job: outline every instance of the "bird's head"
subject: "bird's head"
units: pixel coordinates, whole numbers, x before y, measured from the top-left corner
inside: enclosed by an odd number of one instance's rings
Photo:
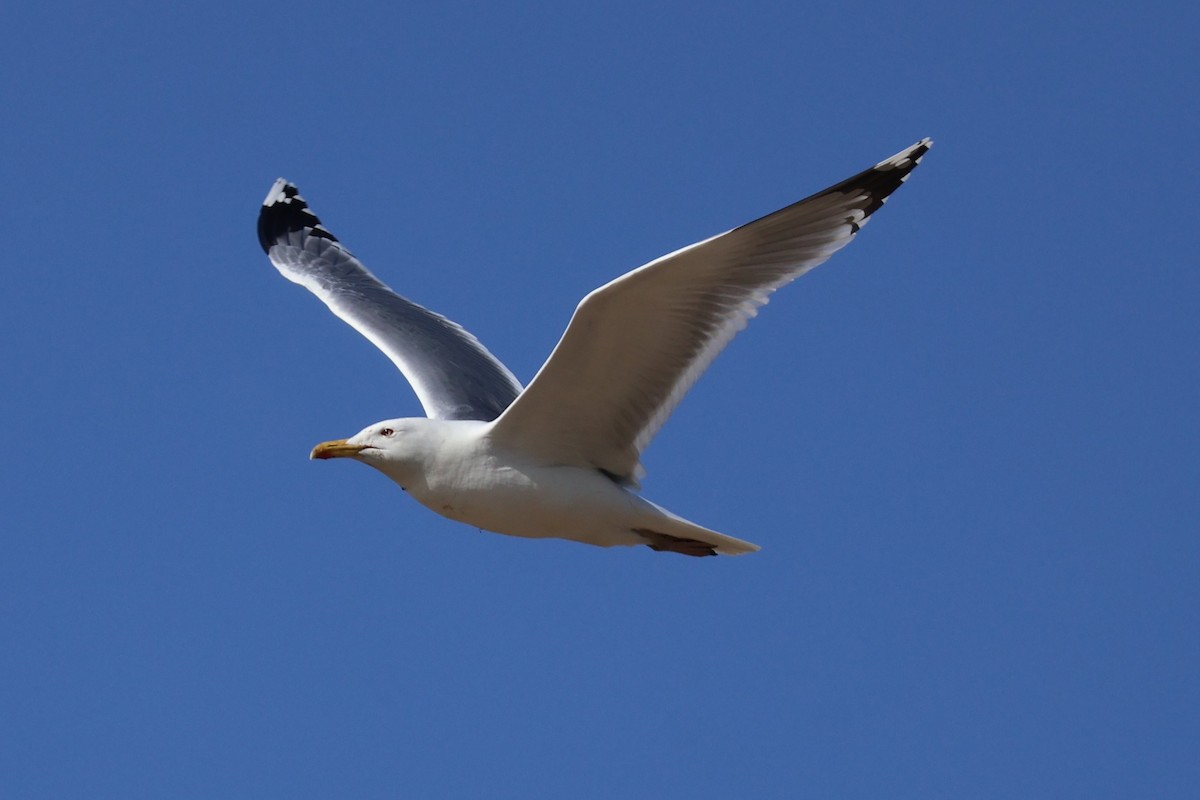
[[[402,418],[379,422],[367,427],[350,438],[323,442],[315,446],[310,455],[311,459],[350,458],[381,468],[385,462],[401,463],[414,449],[412,439],[425,420]]]
[[[423,484],[428,470],[435,464],[448,439],[453,439],[452,433],[463,426],[485,424],[422,418],[400,418],[377,422],[347,439],[324,442],[313,448],[309,458],[317,459],[349,458],[368,465],[384,473],[403,488],[410,490]]]

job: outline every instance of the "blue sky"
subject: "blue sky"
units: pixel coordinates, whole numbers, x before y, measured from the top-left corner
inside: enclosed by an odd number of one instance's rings
[[[3,546],[0,562],[0,775],[9,798],[642,797],[1186,797],[1200,781],[1200,502],[1196,157],[1199,16],[1194,5],[1101,3],[853,6],[750,2],[722,8],[683,4],[29,3],[0,12],[5,280],[0,302]],[[525,381],[535,373],[586,291],[658,255],[769,212],[866,167],[927,135],[938,143],[917,172],[846,251],[777,295],[696,386],[646,454],[646,495],[695,521],[763,545],[753,557],[702,559],[486,535],[431,515],[379,474],[351,463],[309,463],[311,445],[420,408],[400,376],[375,348],[274,272],[254,241],[256,209],[276,176],[293,179],[330,228],[392,287],[468,326]]]

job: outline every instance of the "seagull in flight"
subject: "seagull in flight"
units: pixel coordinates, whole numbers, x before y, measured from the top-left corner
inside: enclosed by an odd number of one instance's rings
[[[278,179],[263,202],[258,221],[258,240],[272,263],[285,278],[310,290],[334,313],[382,350],[411,384],[427,416],[378,421],[349,438],[320,443],[310,452],[313,459],[350,458],[378,469],[433,512],[480,529],[520,537],[565,539],[604,547],[636,545],[693,556],[757,552],[758,545],[696,525],[638,495],[641,454],[693,383],[773,292],[826,260],[850,241],[916,167],[933,143],[928,137],[871,168],[767,216],[660,257],[592,291],[579,304],[557,346],[526,388],[464,327],[395,293],[364,266],[314,215],[294,184]]]

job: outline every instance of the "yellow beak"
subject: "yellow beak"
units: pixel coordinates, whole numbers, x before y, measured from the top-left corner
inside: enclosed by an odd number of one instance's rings
[[[347,440],[343,439],[320,443],[314,447],[310,455],[310,459],[327,459],[343,457],[353,457],[368,446],[347,444]]]

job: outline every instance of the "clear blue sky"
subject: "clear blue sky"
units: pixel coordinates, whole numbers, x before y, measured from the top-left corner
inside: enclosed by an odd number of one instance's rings
[[[0,795],[7,798],[738,798],[1193,797],[1200,780],[1200,424],[1197,156],[1200,17],[1194,4],[1063,3],[730,4],[223,3],[23,3],[2,11],[0,196],[5,241],[0,316],[3,533],[0,557]],[[779,294],[702,379],[647,453],[646,495],[696,521],[764,545],[753,557],[701,559],[485,535],[429,514],[379,474],[353,463],[309,463],[308,448],[382,418],[421,412],[413,394],[382,354],[272,269],[254,239],[257,207],[276,176],[292,178],[334,232],[393,287],[467,325],[525,381],[532,377],[586,291],[658,255],[776,209],[868,166],[928,134],[937,147],[850,248]]]

